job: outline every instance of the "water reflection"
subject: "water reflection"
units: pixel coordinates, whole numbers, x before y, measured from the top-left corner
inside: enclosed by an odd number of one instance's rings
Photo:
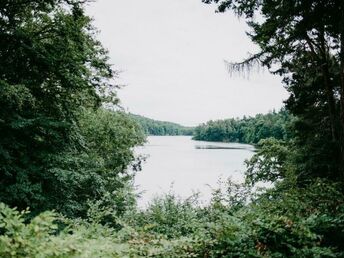
[[[244,160],[249,158],[253,155],[254,147],[246,144],[230,143],[218,143],[198,141],[193,141],[189,136],[150,136],[146,145],[137,149],[136,152],[148,156],[147,160],[143,165],[143,170],[137,173],[135,182],[138,187],[138,191],[144,191],[139,202],[140,206],[145,206],[155,196],[170,191],[173,184],[173,191],[184,198],[188,197],[195,192],[200,192],[201,200],[208,201],[211,196],[211,188],[216,187],[217,183],[220,178],[225,179],[229,177],[233,180],[239,182],[243,180],[243,174],[245,169]]]

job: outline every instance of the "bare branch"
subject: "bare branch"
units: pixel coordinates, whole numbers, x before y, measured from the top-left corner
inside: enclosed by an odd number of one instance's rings
[[[253,69],[255,69],[259,72],[263,67],[262,60],[261,62],[260,57],[265,53],[261,52],[260,53],[252,55],[252,56],[241,62],[237,63],[225,61],[226,66],[229,73],[231,77],[235,74],[239,74],[240,75],[248,78]]]

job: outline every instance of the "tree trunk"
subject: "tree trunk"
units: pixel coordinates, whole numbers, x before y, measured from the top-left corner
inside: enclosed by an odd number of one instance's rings
[[[334,171],[328,171],[329,175],[334,179],[343,178],[344,164],[344,140],[343,130],[344,128],[344,119],[342,124],[342,118],[344,118],[344,113],[341,111],[344,111],[344,96],[341,92],[340,115],[336,109],[336,102],[334,94],[334,89],[333,84],[330,77],[331,76],[329,68],[330,66],[330,57],[328,47],[326,43],[325,34],[325,27],[321,27],[319,31],[319,36],[321,59],[320,57],[322,71],[324,80],[325,91],[327,100],[329,117],[330,121],[331,136],[332,144],[336,149],[339,143],[340,143],[339,153],[334,158],[337,163],[339,160],[339,168]],[[344,86],[344,75],[341,79],[341,85]],[[340,116],[341,124],[338,126],[338,115]]]
[[[323,73],[326,92],[328,104],[330,122],[331,132],[331,137],[333,142],[337,142],[339,139],[339,133],[337,132],[336,119],[336,112],[334,95],[333,88],[330,81],[330,77],[328,65],[327,60],[325,60],[325,62],[322,66]]]
[[[341,150],[340,157],[340,178],[343,183],[344,181],[344,3],[342,3],[341,6],[341,19],[340,24],[339,22],[341,28],[340,35],[340,56],[339,54],[340,62],[340,114],[340,152]]]

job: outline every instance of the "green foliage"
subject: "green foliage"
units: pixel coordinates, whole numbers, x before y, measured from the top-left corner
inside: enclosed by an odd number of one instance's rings
[[[108,63],[107,53],[98,42],[89,17],[84,14],[84,1],[72,0],[2,0],[0,4],[0,179],[0,257],[242,257],[344,257],[344,199],[342,182],[344,162],[344,78],[344,4],[339,1],[281,1],[203,0],[219,3],[219,11],[233,9],[238,14],[246,17],[252,30],[250,36],[262,51],[242,63],[228,65],[230,70],[243,71],[256,63],[260,63],[284,77],[285,86],[291,94],[287,102],[288,112],[284,110],[250,118],[211,121],[195,129],[195,139],[200,140],[240,142],[257,144],[259,148],[251,160],[247,161],[246,185],[239,185],[228,181],[226,187],[216,190],[209,205],[201,205],[195,195],[184,201],[172,194],[155,199],[146,209],[137,209],[133,183],[134,172],[140,169],[142,159],[133,155],[133,147],[144,143],[144,134],[165,135],[192,134],[194,129],[115,111],[118,100],[113,79],[116,74]],[[274,187],[263,192],[251,187],[262,181],[272,182]],[[258,12],[262,18],[257,22],[254,18]]]
[[[95,38],[96,34],[91,24],[91,19],[84,14],[83,3],[79,1],[59,1],[55,0],[45,1],[5,1],[0,2],[0,103],[2,107],[0,114],[0,201],[24,210],[28,205],[35,212],[53,208],[69,216],[85,216],[88,208],[88,203],[122,191],[133,176],[126,171],[132,166],[139,169],[141,161],[133,156],[132,148],[144,142],[144,137],[138,126],[124,114],[117,112],[108,112],[99,106],[112,107],[117,104],[116,89],[113,79],[116,73],[107,62],[108,58],[107,53]],[[118,201],[117,208],[118,212],[125,209],[119,198],[112,198],[113,202]]]
[[[151,202],[146,211],[138,210],[125,216],[129,220],[126,222],[139,228],[143,228],[152,233],[165,236],[170,239],[188,236],[195,234],[200,227],[202,223],[205,223],[202,218],[202,213],[194,208],[198,203],[198,199],[197,195],[189,197],[185,200],[182,200],[172,193],[171,193],[158,197]]]
[[[142,128],[144,132],[148,135],[192,135],[193,133],[193,127],[186,127],[175,123],[162,121],[155,120],[138,115],[130,114],[130,115],[134,121],[135,120]]]
[[[342,215],[343,209],[343,195],[338,185],[324,181],[318,180],[311,183],[307,188],[301,189],[296,189],[288,184],[278,187],[270,191],[256,203],[255,207],[257,214],[262,214],[255,221],[260,222],[256,226],[261,239],[260,242],[268,245],[269,253],[275,253],[282,257],[286,256],[293,257],[339,257],[343,255],[343,219]],[[326,220],[325,232],[321,230],[324,217]],[[336,232],[336,237],[329,237],[335,232]],[[266,225],[262,226],[261,221]],[[336,226],[336,230],[332,229]],[[282,189],[289,188],[285,190]]]
[[[50,160],[50,165],[45,174],[45,178],[49,177],[49,187],[45,192],[45,199],[44,208],[55,209],[71,217],[80,216],[85,217],[90,202],[100,201],[116,210],[118,214],[122,212],[135,200],[128,201],[121,193],[128,188],[133,176],[132,168],[140,168],[140,158],[135,158],[133,154],[132,147],[144,143],[144,136],[136,123],[131,120],[123,113],[107,111],[108,110],[100,109],[96,111],[86,110],[79,119],[80,132],[82,137],[83,148],[79,149],[71,149],[57,156],[52,156]]]
[[[230,142],[251,143],[258,143],[261,139],[265,139],[271,137],[281,140],[287,140],[290,136],[290,132],[287,131],[293,118],[284,110],[277,112],[272,112],[265,115],[259,114],[254,117],[239,119],[228,119],[224,120],[210,121],[195,128],[193,139],[198,140]]]
[[[289,184],[278,184],[277,188],[258,195],[240,207],[232,204],[241,202],[248,197],[246,190],[228,189],[228,193],[237,192],[236,198],[228,198],[226,193],[221,197],[222,205],[215,201],[206,206],[199,205],[195,196],[191,199],[183,201],[170,194],[155,201],[145,210],[130,210],[120,217],[114,218],[120,227],[115,230],[110,224],[102,225],[96,221],[74,220],[67,220],[54,213],[48,212],[42,213],[25,224],[24,216],[29,211],[19,212],[1,204],[0,211],[0,256],[9,257],[342,257],[344,253],[343,241],[344,237],[344,197],[338,185],[317,179],[306,188],[301,189]],[[64,227],[57,227],[62,223]],[[229,184],[229,189],[234,186]]]
[[[54,235],[57,231],[57,225],[53,223],[57,218],[56,214],[49,212],[42,213],[30,221],[31,222],[25,225],[24,215],[30,212],[27,210],[20,212],[15,209],[11,209],[0,202],[0,229],[2,233],[0,237],[0,257],[63,257],[72,254],[76,251],[72,244],[68,244]]]
[[[112,70],[106,62],[107,57],[99,42],[94,39],[94,32],[90,24],[90,18],[84,15],[81,5],[76,1],[18,1],[14,2],[5,0],[0,3],[0,103],[2,107],[0,114],[0,200],[24,209],[28,204],[34,209],[40,208],[45,198],[45,191],[52,184],[45,172],[49,169],[51,156],[57,157],[70,148],[76,148],[79,144],[78,129],[76,125],[76,117],[80,112],[82,107],[94,107],[99,106],[101,99],[101,90],[111,86],[110,80],[113,74]]]
[[[343,181],[344,175],[344,34],[343,26],[344,22],[344,2],[336,0],[324,1],[313,0],[305,1],[286,1],[252,0],[248,1],[236,0],[202,0],[207,3],[217,2],[219,11],[233,10],[237,15],[245,18],[250,28],[249,37],[258,46],[259,52],[240,63],[228,63],[229,72],[245,73],[257,66],[265,66],[273,73],[283,76],[283,82],[290,95],[286,102],[287,110],[298,118],[293,129],[296,138],[294,143],[299,151],[295,161],[298,176],[300,181],[307,181],[309,177],[322,177]]]
[[[90,257],[160,257],[193,257],[188,248],[192,246],[194,242],[190,239],[182,239],[168,240],[162,236],[158,237],[141,231],[140,232],[127,225],[123,225],[121,230],[115,231],[111,228],[94,223],[89,223],[85,221],[79,221],[67,220],[55,213],[49,212],[42,213],[34,218],[28,223],[24,223],[24,215],[29,211],[21,212],[10,208],[3,204],[0,204],[0,229],[2,233],[0,236],[0,257],[14,257],[18,258],[35,257]],[[64,229],[58,229],[57,222],[63,223]]]
[[[257,151],[251,159],[245,161],[247,168],[245,174],[246,178],[246,182],[250,184],[254,184],[258,182],[275,182],[279,180],[283,179],[287,176],[288,168],[287,162],[292,154],[286,142],[272,138],[267,138],[259,141],[257,145]]]

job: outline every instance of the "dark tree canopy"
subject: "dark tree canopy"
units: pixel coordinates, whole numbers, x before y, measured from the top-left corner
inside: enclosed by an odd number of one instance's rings
[[[85,205],[85,200],[99,197],[101,189],[93,189],[92,172],[88,175],[82,175],[88,168],[80,156],[93,160],[85,156],[94,151],[94,147],[89,145],[91,135],[86,128],[96,121],[83,122],[85,110],[96,110],[102,105],[116,105],[117,101],[113,79],[116,74],[108,62],[107,52],[96,38],[96,33],[91,24],[91,20],[84,12],[83,1],[51,0],[47,1],[33,0],[5,0],[0,2],[0,103],[1,107],[0,116],[0,201],[22,208],[30,206],[35,210],[40,209],[53,208],[69,210],[81,210],[76,206]],[[111,132],[114,123],[123,124],[118,128],[120,134],[126,123],[124,118],[99,113],[99,123],[110,123],[107,130]],[[124,170],[132,158],[130,154],[125,161],[108,160],[104,166],[116,170],[116,174]],[[127,141],[123,138],[123,151],[128,152],[129,148],[142,141],[134,137],[134,131],[130,131],[134,139]],[[72,205],[71,201],[75,203],[74,208],[65,208]],[[85,190],[85,198],[81,196]],[[99,125],[99,131],[103,125]],[[105,156],[99,153],[99,157]]]
[[[297,162],[303,173],[314,177],[318,176],[334,178],[344,180],[344,170],[344,2],[339,0],[327,1],[323,0],[289,1],[253,0],[248,1],[236,0],[215,1],[203,0],[207,3],[215,2],[220,12],[232,10],[238,15],[245,17],[250,27],[249,35],[252,41],[259,46],[260,51],[241,63],[228,63],[229,71],[240,71],[258,64],[265,66],[272,72],[282,76],[285,87],[290,92],[290,96],[286,103],[287,107],[293,115],[297,116],[298,120],[295,126],[296,138],[295,143],[300,150]]]

